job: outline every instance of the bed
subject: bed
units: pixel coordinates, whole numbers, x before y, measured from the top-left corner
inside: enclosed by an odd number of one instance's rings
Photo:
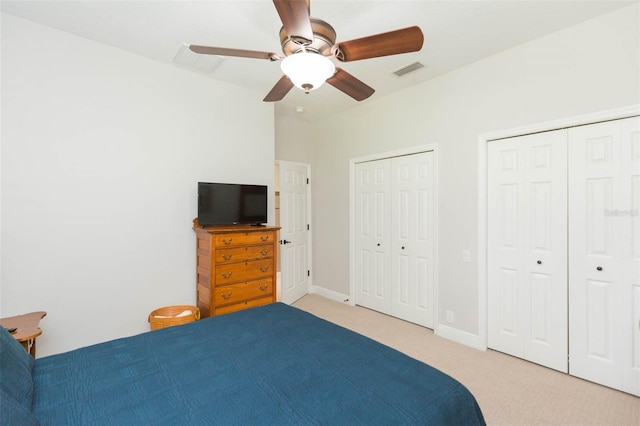
[[[264,306],[120,339],[34,360],[24,350],[4,329],[0,330],[1,424],[22,425],[40,424],[44,425],[223,424],[369,425],[384,424],[485,425],[481,411],[473,395],[461,384],[446,374],[368,338],[285,304],[276,303]]]

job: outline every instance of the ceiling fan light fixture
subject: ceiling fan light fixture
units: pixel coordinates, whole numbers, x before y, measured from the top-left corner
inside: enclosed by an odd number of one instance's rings
[[[281,64],[281,71],[288,76],[295,86],[303,90],[307,93],[318,88],[329,78],[335,74],[335,65],[330,59],[320,54],[303,51],[284,58]]]

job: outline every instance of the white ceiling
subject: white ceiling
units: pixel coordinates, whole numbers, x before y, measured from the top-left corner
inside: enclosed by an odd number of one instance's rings
[[[591,0],[469,0],[375,1],[353,0],[345,1],[311,0],[311,15],[326,21],[336,29],[338,42],[415,25],[419,25],[425,36],[424,48],[419,52],[341,64],[342,68],[377,90],[366,102],[406,88],[530,40],[639,1]],[[203,73],[195,67],[175,64],[174,59],[185,43],[254,50],[281,52],[277,33],[282,25],[271,1],[160,1],[150,0],[128,1],[2,1],[2,11],[150,58]],[[204,72],[207,76],[257,90],[256,103],[261,101],[281,75],[279,64],[263,60],[229,57],[223,59],[212,72]],[[276,106],[276,113],[295,115],[304,119],[314,119],[353,107],[359,103],[331,86],[325,85],[307,95],[295,88]],[[419,60],[426,67],[403,77],[394,76],[393,71]],[[180,57],[193,62],[200,57],[187,50]],[[305,113],[295,113],[296,107],[304,107]]]

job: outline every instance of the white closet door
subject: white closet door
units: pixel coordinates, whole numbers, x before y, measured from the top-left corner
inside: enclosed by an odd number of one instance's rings
[[[608,122],[574,128],[569,132],[569,154],[571,159],[569,177],[569,234],[570,366],[570,374],[631,393],[640,394],[640,340],[638,328],[640,324],[640,229],[637,216],[640,193],[639,164],[640,160],[639,121],[635,118]]]
[[[623,208],[628,211],[627,222],[629,232],[624,232],[623,239],[622,264],[622,280],[624,286],[631,295],[628,299],[624,324],[629,324],[629,335],[623,337],[623,390],[630,393],[640,396],[640,116],[622,121],[622,150],[623,154],[622,175],[627,177],[623,183],[623,192],[631,195],[627,199]]]
[[[392,298],[391,315],[431,328],[434,322],[434,280],[434,170],[433,151],[408,156],[396,157],[391,160],[393,197],[391,217],[392,221]]]
[[[386,159],[356,164],[355,170],[356,174],[356,266],[356,304],[385,313],[391,313],[391,210],[391,162]]]
[[[488,345],[492,348],[567,373],[567,271],[566,262],[567,250],[566,227],[567,214],[566,175],[566,130],[555,131],[490,142],[488,147]]]

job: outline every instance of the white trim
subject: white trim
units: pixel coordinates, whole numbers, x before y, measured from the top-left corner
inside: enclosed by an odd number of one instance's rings
[[[311,228],[307,233],[307,263],[308,267],[311,272],[308,278],[307,292],[310,293],[313,286],[312,247],[313,247],[312,240],[313,231],[312,218],[312,210],[311,187],[313,182],[311,178],[311,165],[307,163],[296,162],[283,160],[276,160],[276,164],[279,166],[282,164],[289,164],[306,167],[307,177],[309,181],[306,194],[307,200],[307,222]],[[279,291],[280,296],[282,295],[281,288],[281,279],[277,284],[278,286],[276,290]],[[280,186],[276,189],[280,192]],[[282,204],[280,207],[280,211],[282,211]],[[279,260],[281,266],[281,257]],[[280,173],[280,169],[278,169],[278,173]]]
[[[310,285],[309,290],[309,294],[316,294],[335,301],[342,303],[346,303],[352,306],[355,305],[351,301],[348,295],[344,294],[318,286],[314,285]]]
[[[478,349],[487,349],[488,330],[487,319],[487,193],[487,143],[494,140],[584,125],[636,116],[640,115],[640,104],[594,113],[577,116],[510,129],[478,135],[478,271]]]
[[[434,332],[437,332],[439,326],[438,303],[438,224],[438,210],[439,196],[438,173],[438,143],[422,145],[391,151],[363,156],[350,159],[349,172],[349,180],[350,184],[349,193],[349,226],[350,252],[349,291],[348,302],[351,306],[355,306],[355,265],[356,255],[355,251],[356,229],[355,204],[356,192],[355,194],[356,181],[355,168],[356,164],[371,161],[415,154],[426,152],[433,152],[434,158],[434,213],[434,282],[434,292],[433,296],[434,304],[433,322]]]
[[[486,345],[482,346],[479,341],[479,336],[475,334],[460,330],[444,324],[440,324],[437,331],[434,331],[434,334],[452,341],[481,350],[486,350]]]

